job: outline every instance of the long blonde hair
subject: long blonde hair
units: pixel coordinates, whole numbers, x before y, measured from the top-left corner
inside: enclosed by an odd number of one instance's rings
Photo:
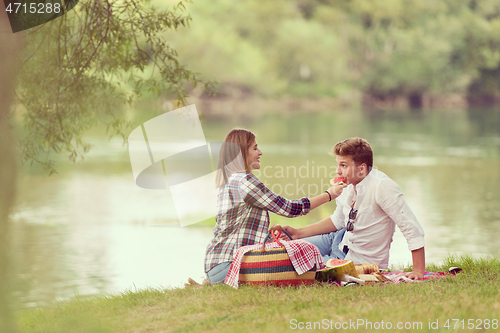
[[[242,172],[251,172],[251,169],[248,163],[247,158],[248,151],[250,147],[255,140],[255,134],[248,130],[244,129],[232,129],[226,136],[222,145],[219,156],[217,169],[218,171],[216,177],[216,187],[219,188],[226,184],[229,178],[233,173]],[[239,158],[240,154],[242,158]]]

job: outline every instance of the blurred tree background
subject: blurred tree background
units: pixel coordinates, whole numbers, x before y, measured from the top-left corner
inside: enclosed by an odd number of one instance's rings
[[[39,162],[50,173],[55,172],[52,155],[64,153],[73,161],[84,156],[90,146],[82,139],[85,132],[96,126],[107,126],[110,134],[124,134],[131,117],[124,117],[125,103],[131,104],[139,99],[171,103],[163,111],[185,103],[188,96],[205,97],[213,91],[212,79],[219,82],[220,98],[252,97],[279,102],[269,109],[283,108],[282,98],[301,100],[321,99],[341,101],[336,104],[327,104],[331,109],[338,105],[419,109],[426,107],[477,105],[500,103],[500,28],[500,3],[495,0],[387,0],[383,1],[357,0],[288,0],[260,1],[196,0],[192,1],[164,0],[115,2],[107,0],[86,0],[80,2],[68,15],[27,31],[16,95],[15,123],[20,125],[16,132],[23,162]],[[193,91],[199,82],[204,84],[205,91]],[[240,102],[255,111],[264,108]],[[233,106],[226,112],[239,113]]]
[[[471,104],[490,104],[500,102],[500,33],[500,2],[493,0],[388,0],[381,1],[361,0],[278,0],[267,2],[255,0],[232,1],[222,0],[196,0],[187,7],[193,19],[190,29],[168,34],[168,40],[187,64],[206,78],[215,79],[222,83],[222,87],[233,86],[266,98],[273,98],[285,95],[310,98],[325,97],[342,98],[354,103],[370,103],[387,102],[391,105],[417,108],[445,103],[449,100],[458,99]],[[166,2],[157,0],[158,4]]]

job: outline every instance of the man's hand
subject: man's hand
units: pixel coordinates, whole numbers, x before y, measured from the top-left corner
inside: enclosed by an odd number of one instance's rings
[[[288,232],[293,239],[297,239],[301,237],[298,236],[298,230],[290,226],[287,225],[282,227],[283,229],[284,230]],[[285,233],[282,233],[281,238],[287,237]]]
[[[423,280],[424,274],[420,272],[416,271],[411,271],[413,272],[406,272],[404,276],[412,280]]]
[[[415,250],[412,251],[413,270],[412,272],[408,272],[405,276],[413,280],[422,280],[425,270],[425,250],[423,246],[422,248]]]

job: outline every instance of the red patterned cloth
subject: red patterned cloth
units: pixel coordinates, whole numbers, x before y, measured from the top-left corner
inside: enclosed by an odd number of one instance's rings
[[[422,282],[430,280],[436,280],[441,278],[445,276],[448,276],[455,275],[450,273],[444,272],[429,272],[425,271],[423,280],[414,280],[410,279],[405,276],[405,272],[394,272],[382,273],[385,277],[389,278],[393,283],[397,284],[403,282]]]
[[[455,276],[456,274],[445,272],[425,272],[423,280],[414,280],[410,279],[405,276],[405,272],[401,271],[394,272],[389,272],[381,273],[391,281],[384,282],[367,282],[367,284],[378,284],[383,285],[388,284],[411,283],[415,282],[420,283],[427,281],[438,280],[446,276]],[[322,283],[326,285],[337,286],[341,286],[342,284],[341,282],[333,281],[332,281]]]
[[[280,241],[284,246],[290,258],[290,260],[296,272],[300,275],[310,270],[316,265],[316,269],[322,269],[326,267],[322,257],[317,247],[305,241],[301,240],[284,241],[280,239]],[[245,253],[254,250],[262,248],[262,244],[256,244],[239,248],[236,254],[224,283],[234,288],[238,288],[239,275],[241,262]],[[276,242],[266,243],[265,249],[281,248],[282,246]]]

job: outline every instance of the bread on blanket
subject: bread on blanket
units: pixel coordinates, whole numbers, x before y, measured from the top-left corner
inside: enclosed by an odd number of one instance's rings
[[[379,269],[377,264],[372,264],[365,263],[361,264],[355,265],[358,275],[361,274],[370,274],[374,272],[379,272]]]
[[[365,280],[366,281],[380,281],[385,282],[390,280],[382,274],[380,272],[377,264],[372,264],[364,263],[362,264],[355,265],[356,270],[360,278]]]
[[[380,280],[377,277],[371,274],[359,274],[359,278],[367,282],[377,282]]]

